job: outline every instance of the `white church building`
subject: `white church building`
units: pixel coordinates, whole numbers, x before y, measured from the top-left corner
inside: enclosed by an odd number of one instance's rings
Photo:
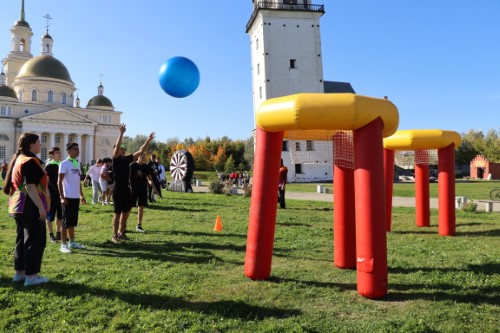
[[[320,17],[325,13],[323,5],[313,4],[308,0],[269,0],[265,1],[253,0],[253,12],[246,26],[246,32],[250,37],[254,116],[261,103],[271,98],[305,92],[310,93],[355,93],[350,83],[329,81],[325,81],[323,77],[323,59],[320,34]],[[313,141],[291,141],[283,140],[282,157],[284,163],[288,168],[288,182],[299,182],[331,181],[333,177],[332,163],[321,163],[305,164],[292,162],[290,150],[314,153],[321,146],[323,150],[327,144],[330,154],[333,150],[333,143],[321,143]],[[324,153],[318,151],[318,155],[323,157]]]
[[[42,143],[41,159],[45,160],[51,147],[58,146],[66,157],[65,146],[67,142],[77,142],[80,147],[80,161],[86,163],[98,158],[108,157],[112,155],[113,145],[119,133],[118,127],[122,112],[115,111],[113,104],[103,93],[104,89],[102,84],[99,85],[97,95],[90,99],[85,108],[81,107],[79,98],[75,95],[76,87],[65,65],[52,54],[54,41],[48,32],[48,25],[46,32],[40,39],[40,53],[37,57],[32,55],[32,29],[25,19],[24,0],[21,1],[21,17],[16,21],[11,29],[11,50],[2,62],[2,70],[0,74],[0,162],[8,160],[17,149],[17,141],[21,133],[30,132],[38,134]]]

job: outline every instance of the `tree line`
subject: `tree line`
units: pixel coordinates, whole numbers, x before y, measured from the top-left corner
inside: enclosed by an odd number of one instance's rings
[[[222,172],[241,171],[248,171],[252,169],[253,165],[254,144],[253,137],[243,140],[233,140],[225,136],[219,139],[212,139],[208,137],[195,139],[190,137],[183,140],[176,138],[170,138],[165,142],[161,142],[154,140],[149,147],[149,152],[158,155],[163,164],[168,165],[174,152],[181,149],[189,151],[192,155],[196,166],[196,170],[203,171],[218,171]],[[479,154],[483,155],[493,162],[500,162],[500,130],[490,129],[484,134],[482,130],[471,130],[461,134],[462,138],[462,143],[456,150],[456,164],[469,164],[474,157]],[[129,147],[129,151],[137,151],[147,137],[144,135],[138,135],[134,138],[125,136],[123,142]]]
[[[252,169],[253,165],[253,138],[251,137],[245,140],[233,140],[225,136],[219,139],[212,139],[208,137],[195,139],[190,137],[183,140],[176,138],[169,138],[166,142],[162,142],[155,140],[151,142],[148,149],[150,153],[156,154],[164,165],[169,165],[172,155],[178,150],[185,150],[190,152],[193,157],[197,171],[218,171],[222,172],[243,171],[248,171]],[[125,136],[123,142],[129,147],[129,151],[137,151],[147,138],[145,135],[138,135],[134,138]]]

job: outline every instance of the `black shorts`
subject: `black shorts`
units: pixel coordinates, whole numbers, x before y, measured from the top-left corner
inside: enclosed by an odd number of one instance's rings
[[[66,229],[70,227],[76,227],[78,223],[78,215],[79,211],[80,199],[67,198],[68,205],[61,205],[62,207],[63,222],[62,225]]]
[[[141,206],[143,207],[148,206],[148,200],[147,189],[146,191],[136,190],[133,189],[132,192],[132,206],[134,207]]]
[[[62,218],[62,213],[61,200],[58,196],[57,198],[51,198],[51,202],[48,214],[47,215],[47,221],[52,222],[57,218],[57,219],[61,220]]]
[[[125,213],[130,212],[130,211],[132,207],[132,196],[130,188],[119,188],[113,187],[113,192],[112,196],[114,204],[114,213]]]

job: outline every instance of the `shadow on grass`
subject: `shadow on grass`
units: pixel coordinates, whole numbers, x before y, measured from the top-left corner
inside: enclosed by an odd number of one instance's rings
[[[312,227],[312,225],[305,223],[295,223],[281,222],[277,222],[276,225],[279,225],[287,227]]]
[[[457,268],[449,267],[451,268],[433,267],[389,267],[388,269],[390,274],[409,274],[417,272],[426,272],[430,273],[434,272],[438,272],[441,274],[456,272],[472,272],[478,274],[492,275],[500,273],[500,263],[485,263],[480,265],[469,265],[465,268]]]
[[[242,301],[224,300],[209,302],[188,301],[180,297],[176,297],[136,293],[92,287],[86,285],[75,283],[65,283],[52,280],[50,283],[36,287],[51,292],[67,299],[73,298],[80,295],[84,296],[91,295],[94,297],[105,298],[111,300],[119,299],[131,305],[158,310],[186,310],[206,314],[222,316],[228,318],[234,318],[250,320],[263,320],[267,318],[287,318],[301,315],[302,311],[295,309],[285,309],[273,307],[266,307],[248,304]],[[0,279],[0,286],[5,287],[14,286],[10,279],[4,277]]]
[[[154,231],[150,232],[148,230],[148,233],[162,233],[174,235],[193,236],[214,237],[230,237],[243,238],[247,238],[247,234],[238,234],[222,232],[223,233],[210,232],[212,233],[206,232],[195,232],[183,231],[171,230],[173,231],[158,232]]]
[[[494,237],[496,236],[500,236],[500,228],[496,228],[496,229],[485,230],[477,231],[463,231],[457,230],[456,235],[459,236],[481,237],[488,236]]]
[[[355,283],[345,283],[327,282],[323,282],[306,280],[302,280],[286,278],[279,277],[275,276],[271,276],[267,281],[275,283],[293,283],[301,285],[305,287],[315,287],[332,289],[336,289],[339,291],[354,291],[358,289]]]
[[[482,287],[465,290],[461,286],[444,283],[432,284],[433,285],[423,284],[393,284],[389,283],[389,294],[383,299],[392,302],[396,302],[416,300],[441,301],[452,301],[460,303],[477,304],[486,304],[499,305],[499,294],[498,287],[493,286],[489,287]]]
[[[285,209],[288,211],[295,211],[293,210],[302,211],[333,211],[333,208],[313,208],[301,206],[302,207],[297,207],[291,208],[289,207]]]
[[[240,246],[228,244],[198,243],[193,242],[183,243],[178,243],[164,242],[160,243],[144,242],[137,243],[131,242],[116,244],[109,242],[104,243],[89,243],[89,250],[78,252],[83,255],[116,257],[129,258],[136,258],[148,260],[155,260],[165,262],[204,263],[217,261],[235,265],[242,265],[243,262],[224,260],[214,254],[209,250],[245,252],[245,245]]]
[[[210,210],[204,209],[191,208],[187,208],[180,206],[172,206],[160,205],[152,203],[150,203],[147,207],[147,209],[161,210],[168,211],[175,211],[194,212],[207,212]]]
[[[432,301],[441,300],[449,300],[462,303],[481,304],[488,304],[499,305],[500,291],[497,286],[476,287],[474,288],[461,286],[459,280],[456,284],[443,283],[407,284],[395,284],[389,283],[389,293],[386,300],[391,301],[405,301],[417,299],[432,300]],[[419,272],[446,274],[456,272],[462,272],[486,275],[498,275],[500,271],[500,263],[486,263],[479,265],[469,265],[465,268],[441,268],[429,267],[407,268],[398,267],[389,269],[390,274],[398,273],[403,274],[409,274]]]
[[[410,234],[408,235],[417,234],[437,234],[438,232],[434,230],[425,229],[411,230],[396,230],[392,229],[390,232],[390,233],[395,234],[405,235]]]

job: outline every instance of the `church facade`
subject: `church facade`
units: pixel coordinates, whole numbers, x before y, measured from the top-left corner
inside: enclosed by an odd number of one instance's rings
[[[84,163],[100,158],[112,156],[113,145],[119,133],[118,127],[122,112],[116,111],[110,99],[105,96],[102,82],[98,87],[97,95],[90,99],[85,107],[80,107],[80,101],[76,93],[76,87],[65,65],[53,55],[52,50],[54,41],[47,31],[42,37],[40,54],[35,56],[31,53],[33,32],[25,18],[24,0],[21,1],[21,17],[16,21],[11,29],[11,51],[2,61],[3,69],[0,75],[0,161],[8,161],[17,149],[17,140],[24,131],[39,134],[42,147],[40,158],[44,161],[48,156],[48,151],[55,146],[61,148],[64,157],[66,156],[65,145],[69,142],[77,142],[80,147],[80,161]]]

